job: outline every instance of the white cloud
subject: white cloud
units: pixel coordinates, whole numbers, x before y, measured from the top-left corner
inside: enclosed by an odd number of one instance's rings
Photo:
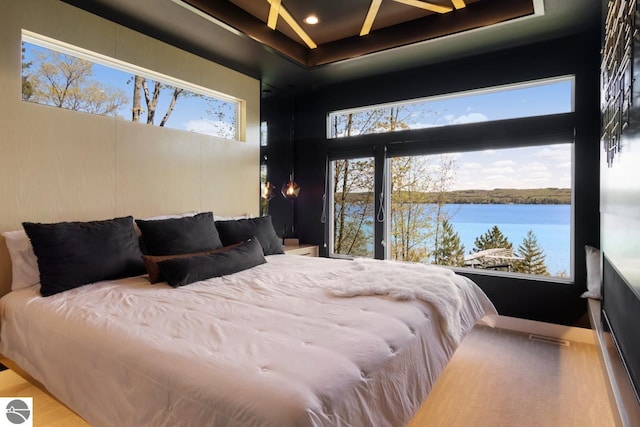
[[[218,121],[213,121],[202,119],[191,120],[183,124],[185,130],[219,137],[232,139],[235,138],[235,134],[233,126],[231,124]]]
[[[497,167],[504,167],[513,166],[517,164],[514,161],[510,160],[501,160],[492,163],[492,166]]]
[[[559,188],[571,188],[572,178],[570,174],[563,174],[563,175],[559,177],[556,181],[554,181],[555,186]]]
[[[545,171],[539,171],[531,173],[527,177],[527,179],[539,182],[543,180],[548,180],[552,178],[554,176],[550,173]]]
[[[516,171],[511,167],[497,167],[495,168],[487,168],[483,170],[484,173],[493,174],[512,174]]]
[[[485,181],[487,181],[497,183],[501,183],[498,185],[494,185],[496,184],[489,186],[492,188],[501,187],[505,187],[505,182],[509,182],[510,178],[506,177],[508,176],[497,174],[493,174],[495,175],[490,175],[486,176]]]
[[[521,169],[526,172],[542,171],[546,171],[548,169],[546,165],[540,162],[532,162],[524,165]]]
[[[423,123],[417,122],[419,123],[415,123],[409,124],[409,128],[412,129],[423,129],[443,126],[443,124]]]
[[[571,158],[571,147],[568,145],[563,145],[561,146],[549,147],[539,150],[535,154],[536,156],[558,161],[564,162]]]
[[[450,115],[444,116],[445,121],[446,120],[451,124],[460,124],[471,123],[484,122],[489,120],[487,116],[481,113],[471,113],[456,117],[454,115]]]
[[[461,169],[478,169],[482,168],[482,165],[480,163],[474,162],[466,162],[461,164]]]

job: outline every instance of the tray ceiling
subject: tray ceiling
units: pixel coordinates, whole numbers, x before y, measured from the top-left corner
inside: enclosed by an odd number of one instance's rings
[[[519,0],[485,0],[465,1],[465,7],[442,14],[425,11],[390,0],[382,0],[369,34],[363,37],[358,36],[370,7],[373,0],[281,0],[281,4],[299,22],[309,13],[315,13],[321,22],[313,28],[303,27],[318,45],[318,49],[309,49],[278,15],[275,31],[267,27],[269,3],[263,0],[208,0],[209,7],[217,5],[222,9],[216,14],[204,12],[180,0],[61,0],[68,3],[215,62],[261,80],[264,88],[277,92],[304,93],[327,85],[479,55],[556,38],[600,27],[602,3],[598,0],[528,0],[526,5]],[[530,7],[532,2],[536,13],[519,18],[506,18],[501,23],[490,11],[495,9],[504,14],[513,6]],[[414,20],[404,21],[407,15],[393,18],[393,9],[413,14]],[[274,38],[298,56],[291,55],[271,42]],[[261,18],[258,11],[250,13],[243,2],[262,8]],[[476,23],[467,20],[467,31],[462,24],[464,15],[476,18]],[[431,3],[453,4],[453,0],[432,0]]]
[[[205,0],[177,0],[176,3],[184,3],[213,18],[221,21],[255,40],[308,67],[313,67],[438,38],[505,22],[535,14],[533,0],[434,0],[430,1],[414,0],[327,0],[319,1],[297,0],[233,0],[227,1]],[[315,25],[304,23],[307,16],[316,16],[319,22]]]

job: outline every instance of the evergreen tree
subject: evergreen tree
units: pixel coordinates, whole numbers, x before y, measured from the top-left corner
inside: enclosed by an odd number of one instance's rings
[[[538,244],[537,239],[532,230],[529,230],[523,241],[518,248],[517,255],[524,259],[516,262],[514,266],[514,271],[524,273],[540,275],[550,275],[545,264],[545,254]]]
[[[438,247],[434,254],[434,258],[435,264],[451,266],[464,266],[464,245],[461,243],[459,235],[453,228],[449,220],[442,220],[440,242]]]
[[[497,225],[495,225],[483,235],[475,239],[474,244],[473,252],[479,252],[487,249],[498,248],[512,249],[514,247],[512,245],[499,229]]]

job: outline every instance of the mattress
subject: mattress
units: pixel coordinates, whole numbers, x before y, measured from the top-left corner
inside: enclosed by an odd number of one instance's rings
[[[496,313],[492,305],[476,284],[457,274],[447,286],[457,302],[454,322],[445,321],[438,304],[423,298],[377,290],[366,296],[362,290],[340,294],[336,289],[347,289],[362,267],[351,261],[272,254],[266,263],[245,271],[173,289],[162,283],[150,285],[145,276],[96,283],[44,298],[40,296],[37,286],[12,292],[0,299],[0,351],[47,387],[49,391],[94,426],[403,426],[412,418],[458,345],[450,336],[462,337],[476,322]],[[378,261],[390,278],[400,277],[407,264]]]

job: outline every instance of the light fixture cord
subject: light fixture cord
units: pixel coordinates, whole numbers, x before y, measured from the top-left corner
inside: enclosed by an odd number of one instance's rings
[[[386,179],[387,171],[387,167],[386,146],[384,152],[383,167],[382,182],[382,186],[381,191],[379,195],[379,209],[376,218],[377,221],[381,223],[385,221],[385,215],[386,211],[385,206]]]
[[[326,223],[327,215],[327,198],[329,177],[329,164],[328,155],[325,161],[325,175],[324,180],[325,178],[324,187],[324,193],[322,197],[322,205],[323,203],[321,218],[321,223],[324,224]]]

